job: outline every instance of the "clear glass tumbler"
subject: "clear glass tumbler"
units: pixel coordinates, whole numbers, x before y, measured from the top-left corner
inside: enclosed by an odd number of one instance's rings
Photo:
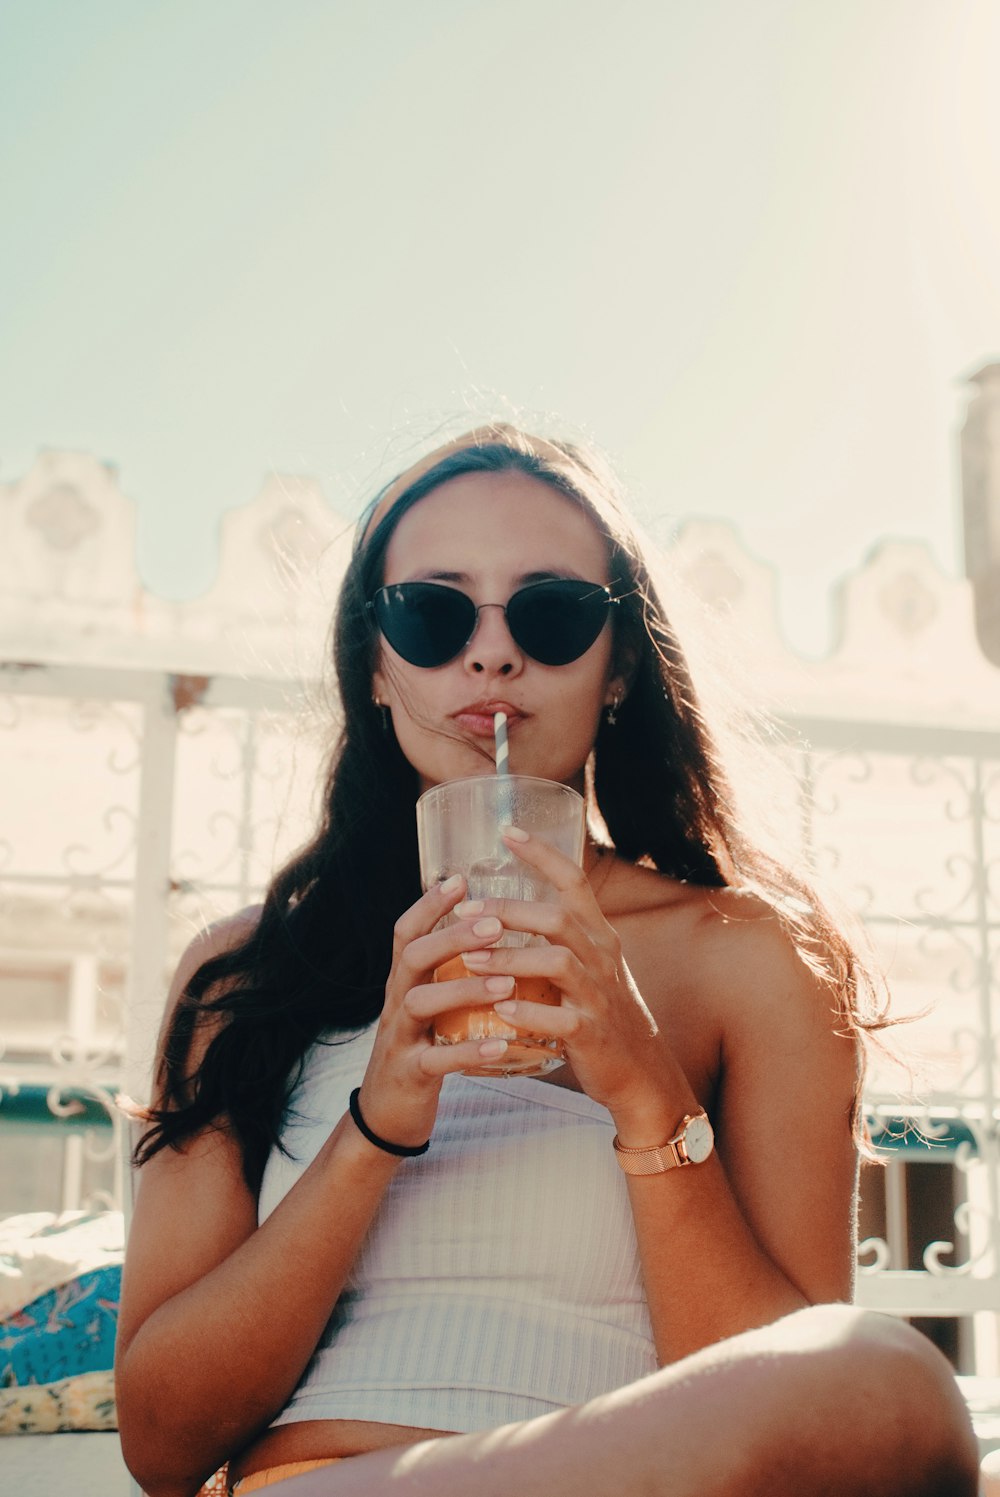
[[[578,864],[582,863],[585,832],[584,799],[567,785],[529,776],[493,775],[443,782],[424,793],[416,803],[422,886],[426,889],[458,872],[467,879],[467,899],[548,900],[555,896],[554,888],[508,849],[499,836],[502,828],[513,823],[551,843]],[[508,1041],[508,1050],[497,1060],[480,1064],[466,1073],[477,1075],[541,1075],[564,1061],[560,1043],[542,1035],[533,1036],[508,1024],[489,1004],[464,1006],[441,1016],[435,1024],[435,1043],[446,1044],[500,1038]],[[558,1005],[560,992],[544,978],[516,978],[513,998]],[[505,930],[498,947],[544,944],[544,937]],[[461,955],[436,970],[435,981],[444,981],[469,974]]]

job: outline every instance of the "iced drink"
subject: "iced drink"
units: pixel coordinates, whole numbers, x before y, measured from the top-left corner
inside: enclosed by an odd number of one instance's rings
[[[492,775],[448,782],[432,788],[419,799],[417,810],[422,882],[425,889],[458,872],[467,879],[467,899],[552,900],[556,894],[551,885],[510,852],[499,836],[502,827],[512,823],[540,836],[580,864],[584,840],[584,802],[576,792],[560,783],[528,777]],[[508,1049],[498,1060],[482,1062],[467,1074],[488,1075],[541,1075],[563,1063],[560,1042],[544,1036],[534,1036],[507,1023],[490,1004],[460,1007],[438,1017],[434,1037],[438,1045],[496,1038],[508,1040]],[[557,1005],[560,1001],[560,991],[544,978],[516,978],[513,998]],[[506,929],[495,948],[544,944],[544,938]],[[459,955],[434,972],[436,982],[470,975]]]
[[[465,1074],[486,1075],[539,1075],[560,1065],[564,1057],[560,1045],[549,1037],[533,1036],[508,1024],[491,1007],[465,1006],[441,1014],[435,1023],[435,1043],[452,1044],[467,1040],[479,1041],[497,1038],[508,1040],[508,1049],[498,1061],[486,1062]],[[560,1003],[560,991],[546,979],[518,977],[511,998],[555,1005]],[[456,957],[435,971],[434,981],[444,981],[469,975],[461,957]]]

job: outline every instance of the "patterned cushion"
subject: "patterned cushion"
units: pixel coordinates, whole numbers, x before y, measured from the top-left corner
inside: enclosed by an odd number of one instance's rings
[[[0,1387],[51,1383],[84,1373],[112,1368],[121,1279],[121,1265],[114,1265],[79,1276],[39,1297],[0,1326]]]
[[[0,1435],[48,1434],[66,1431],[99,1430],[116,1430],[117,1424],[112,1370],[107,1369],[67,1378],[44,1386],[32,1385],[0,1389]]]
[[[112,1430],[117,1427],[112,1370],[120,1290],[122,1250],[121,1213],[35,1214],[0,1221],[0,1435],[82,1430]]]

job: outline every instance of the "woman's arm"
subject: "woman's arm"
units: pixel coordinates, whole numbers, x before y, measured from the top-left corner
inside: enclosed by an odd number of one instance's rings
[[[223,1129],[202,1132],[180,1151],[164,1148],[143,1167],[128,1245],[116,1355],[117,1396],[123,1447],[127,1463],[150,1497],[190,1494],[281,1407],[291,1393],[321,1333],[369,1223],[398,1162],[370,1145],[342,1119],[315,1161],[268,1221],[257,1230],[256,1201],[243,1178],[238,1141]],[[200,964],[232,944],[237,931],[228,921],[194,943],[182,961],[171,992],[172,1006]]]
[[[765,1323],[808,1303],[849,1297],[852,1278],[857,1154],[849,1123],[858,1065],[856,1042],[836,1034],[835,997],[801,960],[771,910],[748,895],[706,890],[702,917],[679,922],[647,914],[629,946],[641,946],[644,969],[670,978],[650,985],[673,989],[669,1005],[655,1001],[659,1025],[634,984],[616,931],[606,922],[581,872],[540,839],[511,840],[519,855],[543,872],[559,891],[558,903],[544,905],[486,904],[512,929],[530,929],[547,937],[547,947],[497,948],[476,970],[545,976],[563,992],[559,1009],[521,1002],[500,1008],[515,1024],[562,1038],[582,1089],[611,1110],[623,1146],[660,1146],[674,1134],[683,1117],[703,1106],[671,1045],[670,1016],[680,1016],[717,1035],[719,1079],[712,1109],[719,1147],[705,1163],[628,1181],[658,1356],[665,1362],[731,1334]]]
[[[164,1148],[143,1167],[128,1246],[116,1357],[119,1420],[126,1462],[150,1497],[186,1497],[272,1419],[291,1395],[317,1343],[399,1159],[367,1142],[347,1117],[331,1121],[331,1135],[311,1165],[259,1229],[256,1200],[244,1181],[237,1139],[224,1126],[203,1131],[179,1149]],[[412,1018],[407,999],[443,960],[483,944],[469,920],[435,932],[433,926],[462,896],[460,888],[428,892],[399,921],[386,1001],[361,1094],[368,1125],[399,1144],[421,1143],[432,1131],[442,1076],[482,1059],[476,1044],[433,1049],[427,1023]],[[173,1006],[200,965],[246,933],[228,923],[195,942],[185,955],[170,992]],[[431,984],[441,1007],[488,999],[481,979]]]
[[[704,1163],[649,1177],[629,1177],[628,1184],[658,1352],[664,1362],[812,1303],[849,1299],[853,1282],[858,1155],[850,1121],[860,1062],[855,1038],[837,1032],[833,993],[804,964],[771,910],[747,895],[712,899],[731,914],[713,912],[697,922],[684,956],[690,968],[685,1000],[718,1016],[722,1043],[721,1073],[712,1111],[717,1151]],[[669,1138],[684,1115],[700,1106],[672,1056],[664,1062],[660,1092],[647,1088],[624,1105],[616,1119],[622,1143],[643,1147]]]

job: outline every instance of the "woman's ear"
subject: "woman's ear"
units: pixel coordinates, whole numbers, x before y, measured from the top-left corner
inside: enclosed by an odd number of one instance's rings
[[[608,683],[608,696],[604,705],[610,705],[616,698],[619,706],[631,689],[639,669],[639,651],[634,645],[626,641],[617,641],[613,662],[614,673]]]
[[[617,709],[621,704],[627,692],[627,683],[621,674],[616,674],[609,680],[603,704],[607,708]]]

